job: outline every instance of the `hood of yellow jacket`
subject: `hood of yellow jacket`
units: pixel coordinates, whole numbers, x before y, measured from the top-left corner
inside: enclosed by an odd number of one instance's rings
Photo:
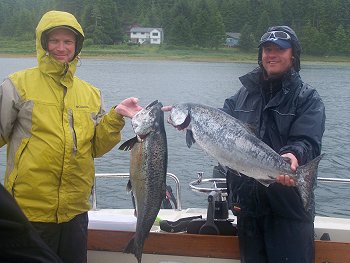
[[[63,75],[66,80],[73,79],[76,68],[78,61],[78,56],[82,48],[84,39],[84,33],[82,27],[73,15],[67,12],[59,11],[50,11],[45,13],[39,22],[36,29],[36,46],[37,58],[40,71],[51,76],[52,77],[57,80],[61,79]],[[76,40],[76,45],[75,54],[73,60],[68,63],[63,63],[58,61],[47,53],[47,32],[52,29],[61,26],[68,27],[76,32],[77,35]]]

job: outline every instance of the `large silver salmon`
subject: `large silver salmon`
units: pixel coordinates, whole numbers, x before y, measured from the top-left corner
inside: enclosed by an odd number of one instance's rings
[[[296,172],[292,171],[289,164],[276,152],[253,134],[241,121],[218,109],[204,105],[189,103],[184,103],[173,106],[167,121],[179,130],[187,130],[186,137],[186,141],[189,148],[195,141],[206,152],[217,160],[221,165],[226,166],[250,177],[254,178],[266,186],[275,182],[278,175],[288,175],[296,181],[296,186],[300,193],[305,210],[309,209],[311,194],[316,178],[318,165],[323,155],[318,156],[313,160],[303,166],[299,166]]]
[[[137,259],[139,263],[141,262],[144,241],[147,237],[160,209],[162,201],[165,197],[166,187],[167,159],[167,146],[166,135],[164,127],[164,112],[161,110],[162,104],[156,100],[137,113],[132,119],[132,126],[136,136],[122,144],[118,149],[125,150],[131,150],[130,169],[130,178],[127,189],[132,190],[135,200],[137,219],[137,225],[135,234],[128,244],[124,251],[126,253],[133,253]]]

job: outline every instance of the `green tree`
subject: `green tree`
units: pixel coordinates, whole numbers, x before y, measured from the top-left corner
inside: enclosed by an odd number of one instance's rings
[[[210,14],[210,10],[208,5],[206,1],[199,1],[196,7],[195,8],[196,12],[194,14],[194,21],[192,27],[193,31],[194,43],[199,46],[202,47],[209,47],[210,32],[209,31],[210,23],[211,19]]]
[[[329,53],[329,45],[327,40],[327,36],[324,32],[320,31],[315,27],[311,25],[311,22],[308,22],[306,26],[302,29],[302,34],[299,35],[299,39],[301,42],[302,47],[304,52],[308,54],[315,55],[323,55],[327,54],[328,51]]]
[[[248,24],[247,24],[245,25],[244,25],[241,32],[241,36],[238,44],[241,49],[247,51],[253,50],[257,46],[257,42],[254,35],[252,26]]]
[[[172,25],[167,32],[168,37],[167,39],[167,43],[174,45],[185,46],[192,46],[193,42],[193,40],[191,26],[188,20],[185,16],[181,15],[178,15],[174,20]]]
[[[121,27],[121,23],[118,19],[117,7],[114,1],[110,0],[99,0],[87,2],[85,7],[82,13],[82,23],[85,30],[87,40],[88,39],[92,39],[94,44],[112,44],[117,43],[122,41],[123,37],[123,32]]]
[[[217,11],[212,17],[212,21],[210,25],[210,29],[209,31],[211,35],[210,39],[209,44],[210,47],[217,48],[223,45],[224,44],[225,34],[225,30],[223,20],[221,15],[220,12]]]
[[[265,33],[269,26],[273,25],[270,20],[270,16],[266,10],[264,10],[261,14],[258,20],[257,27],[256,25],[256,29],[254,32],[256,37],[259,38]]]
[[[348,37],[344,28],[342,25],[339,25],[337,29],[336,30],[334,37],[332,40],[332,50],[335,54],[338,53],[342,53],[344,54],[349,51],[349,37]]]

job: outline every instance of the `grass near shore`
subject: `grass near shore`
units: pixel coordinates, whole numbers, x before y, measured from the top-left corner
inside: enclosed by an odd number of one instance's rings
[[[120,59],[137,59],[160,60],[173,60],[196,61],[227,62],[256,62],[257,58],[257,50],[250,52],[244,52],[237,48],[220,48],[218,49],[177,47],[165,45],[147,45],[143,46],[131,45],[100,45],[102,46],[93,45],[84,47],[81,55],[84,58],[97,58]],[[36,56],[35,47],[35,41],[30,41],[0,40],[0,56],[14,56],[18,57],[23,56]],[[310,56],[302,55],[302,63],[350,63],[350,57],[342,56]]]

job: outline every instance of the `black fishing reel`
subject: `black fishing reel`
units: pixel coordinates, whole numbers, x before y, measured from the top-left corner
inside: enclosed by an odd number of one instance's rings
[[[200,192],[208,194],[208,201],[207,216],[206,220],[204,219],[195,219],[191,221],[187,228],[187,233],[194,233],[214,235],[237,235],[237,230],[233,223],[233,219],[229,219],[228,205],[227,200],[227,195],[226,178],[215,178],[203,179],[203,173],[199,171],[197,180],[190,183],[190,187],[193,191]],[[208,187],[202,186],[209,183]]]
[[[203,179],[203,172],[198,172],[198,180],[192,181],[189,185],[192,190],[198,192],[206,193],[208,194],[208,213],[212,214],[212,211],[209,210],[213,209],[214,219],[224,220],[228,219],[228,212],[227,195],[226,178],[215,178]],[[201,186],[207,184],[207,187]]]

